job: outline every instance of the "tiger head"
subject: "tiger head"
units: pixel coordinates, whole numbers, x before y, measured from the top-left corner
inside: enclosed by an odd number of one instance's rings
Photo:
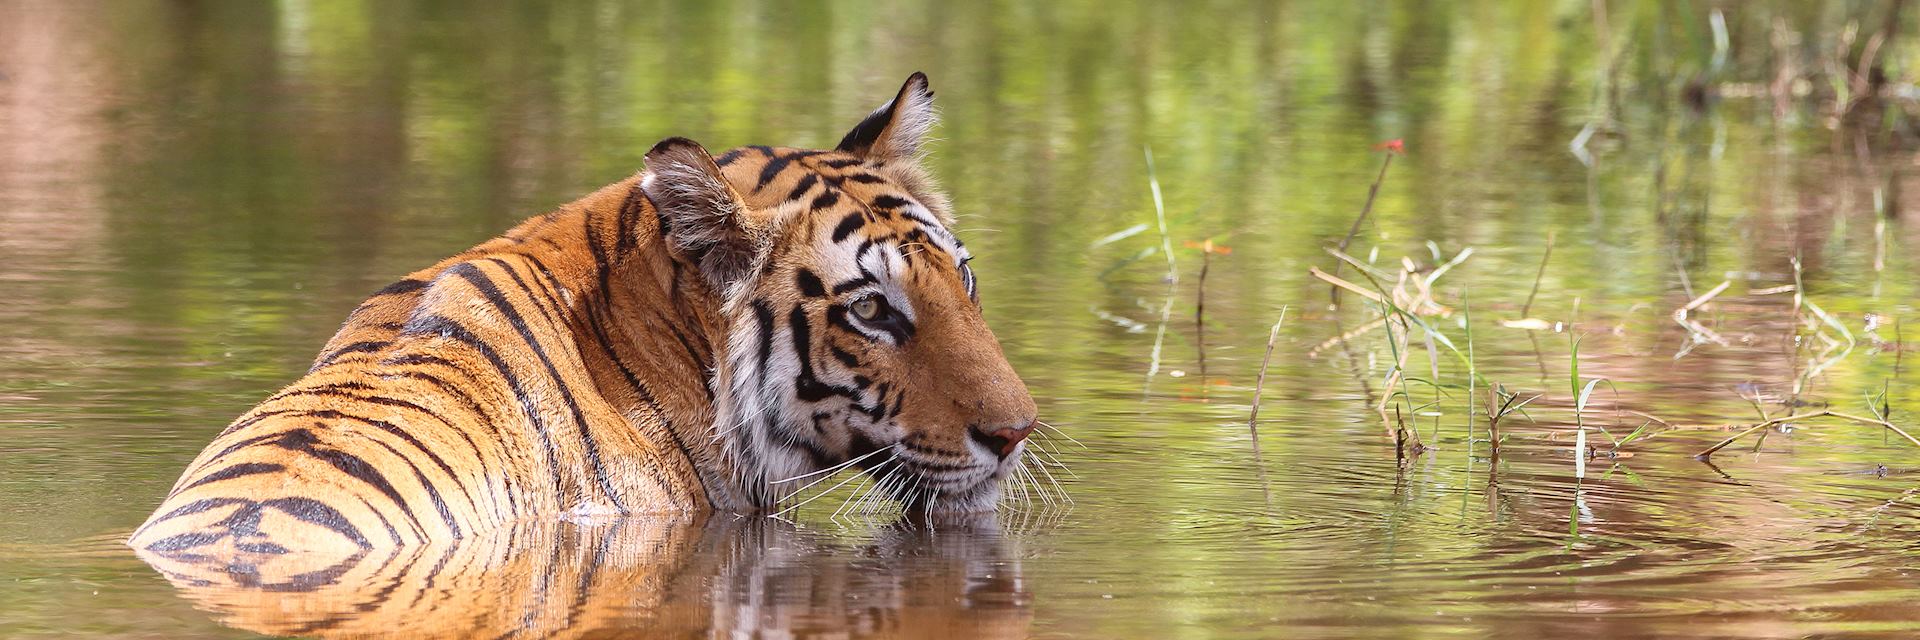
[[[1036,406],[982,317],[968,251],[952,231],[952,208],[918,164],[921,145],[935,119],[927,78],[916,72],[893,99],[865,118],[832,151],[748,146],[711,157],[700,145],[681,138],[666,139],[649,152],[642,188],[654,204],[668,245],[679,261],[698,269],[720,303],[726,338],[710,382],[716,403],[715,437],[724,449],[743,508],[768,510],[806,483],[791,480],[845,466],[865,471],[882,491],[912,511],[951,512],[991,510],[998,500],[1000,480],[1013,472],[1036,421]]]

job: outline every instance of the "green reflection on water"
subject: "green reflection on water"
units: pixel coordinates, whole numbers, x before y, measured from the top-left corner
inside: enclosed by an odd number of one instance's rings
[[[1912,630],[1913,451],[1864,426],[1819,422],[1720,454],[1718,472],[1687,457],[1725,434],[1676,430],[1629,447],[1635,457],[1597,464],[1576,497],[1566,426],[1567,335],[1512,330],[1549,231],[1559,238],[1531,315],[1583,332],[1581,373],[1617,384],[1595,398],[1682,424],[1750,421],[1741,388],[1786,396],[1827,347],[1812,328],[1796,328],[1792,294],[1755,294],[1793,281],[1791,257],[1802,257],[1807,296],[1842,321],[1857,343],[1800,394],[1854,412],[1886,383],[1897,423],[1920,396],[1894,328],[1914,336],[1915,228],[1900,212],[1912,161],[1903,102],[1834,123],[1822,63],[1837,49],[1858,57],[1887,11],[1879,2],[1749,2],[1724,7],[1730,49],[1716,68],[1709,3],[1608,2],[1606,51],[1589,2],[1456,3],[608,3],[473,7],[465,3],[11,3],[0,11],[0,363],[0,539],[10,556],[47,556],[1,569],[0,634],[209,634],[212,624],[134,559],[70,541],[121,532],[142,519],[188,459],[231,417],[299,373],[348,308],[381,284],[637,169],[654,140],[684,134],[717,149],[751,142],[823,147],[914,69],[931,74],[946,118],[930,164],[957,202],[992,324],[1050,420],[1088,445],[1065,450],[1076,509],[1022,540],[1033,634],[1328,635],[1534,636],[1548,633],[1777,635]],[[1437,284],[1443,304],[1472,292],[1478,367],[1490,380],[1548,395],[1515,427],[1496,468],[1468,451],[1461,387],[1418,426],[1437,450],[1399,470],[1373,410],[1391,355],[1377,330],[1343,349],[1320,343],[1375,316],[1356,306],[1330,313],[1324,284],[1307,275],[1351,224],[1390,137],[1406,141],[1353,252],[1386,264],[1476,252]],[[1152,146],[1180,269],[1157,380],[1145,378],[1163,297],[1161,258],[1123,262],[1159,240],[1152,231],[1097,248],[1094,240],[1152,218],[1141,150]],[[1267,328],[1282,304],[1294,305],[1269,373],[1257,464],[1243,422]],[[1212,237],[1235,250],[1213,260],[1207,280],[1208,371],[1198,371],[1193,315],[1199,254],[1182,243]],[[1734,284],[1694,317],[1725,340],[1674,358],[1689,337],[1668,314],[1724,279]],[[1785,59],[1814,95],[1777,105],[1767,90]],[[1908,80],[1915,51],[1900,38],[1879,54],[1896,86]],[[1567,150],[1582,127],[1600,120],[1591,168]],[[1590,419],[1623,434],[1639,421],[1607,413]],[[1461,386],[1464,369],[1442,354],[1440,380]],[[1686,96],[1698,84],[1721,94],[1696,110]],[[1581,540],[1567,548],[1568,511],[1580,514]],[[1408,371],[1433,371],[1417,339]],[[857,546],[872,532],[823,526]],[[1437,324],[1461,341],[1458,314]]]

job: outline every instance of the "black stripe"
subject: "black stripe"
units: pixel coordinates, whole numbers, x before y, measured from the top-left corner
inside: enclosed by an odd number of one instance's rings
[[[530,285],[519,275],[518,271],[500,258],[494,257],[486,260],[495,265],[509,276],[513,282],[529,300],[533,302],[536,309],[550,325],[564,327],[568,324],[562,315],[564,311],[559,307],[559,301],[548,294],[543,284],[538,296]]]
[[[407,278],[388,285],[373,293],[369,298],[409,293],[419,290],[427,286],[427,282],[419,279]]]
[[[834,295],[839,295],[868,284],[876,282],[874,278],[869,275],[863,273],[861,277],[854,278],[834,285],[831,291]]]
[[[326,387],[320,387],[284,393],[280,397],[304,395],[346,398],[363,403],[407,409],[426,415],[458,434],[466,443],[481,468],[483,482],[489,476],[486,461],[487,455],[464,429],[437,413],[413,402],[377,395],[357,395],[338,390],[330,385]],[[297,412],[300,415],[347,419],[362,422],[375,426],[404,439],[427,455],[442,468],[474,505],[478,506],[459,475],[434,451],[392,423],[345,414],[330,410]],[[467,401],[478,414],[479,406],[468,397]],[[492,423],[481,413],[482,421],[490,427]]]
[[[393,423],[345,413],[333,410],[303,412],[308,416],[325,419],[348,420],[372,426],[399,438],[425,455],[446,473],[448,477],[466,496],[470,504],[479,506],[463,482],[463,475],[458,473],[434,450],[414,436]],[[380,399],[396,404],[395,406],[405,405],[434,417],[451,428],[453,424],[425,409],[404,401],[385,399]],[[470,438],[466,441],[474,450],[476,456],[483,456],[476,445]],[[373,401],[373,398],[357,398],[364,401]],[[396,451],[396,455],[400,455],[405,459],[410,459]],[[435,490],[429,486],[430,492]]]
[[[181,488],[182,491],[208,484],[225,480],[252,475],[282,471],[285,467],[279,464],[269,463],[249,462],[236,464],[208,474]]]
[[[200,513],[211,509],[229,505],[247,503],[252,501],[242,498],[217,497],[201,499],[177,508],[163,515],[151,519],[140,528],[142,530],[165,521],[178,517]],[[139,536],[137,531],[135,537]]]
[[[340,471],[373,487],[391,500],[412,523],[416,531],[424,539],[425,535],[419,520],[400,493],[377,468],[357,456],[340,450],[315,446],[319,441],[309,430],[302,428],[283,433],[273,444],[287,450],[303,453],[328,464]]]
[[[823,193],[815,198],[810,204],[810,208],[816,210],[827,208],[832,206],[838,202],[840,196],[839,192],[830,190]]]
[[[340,357],[355,353],[364,353],[377,351],[391,344],[386,341],[362,341],[347,345],[326,354],[319,358],[314,365],[310,368],[309,373],[327,367]]]
[[[826,295],[826,290],[822,281],[810,269],[800,268],[796,270],[796,283],[802,295],[811,298],[822,297]]]
[[[371,505],[364,497],[360,497],[359,500],[362,505],[379,520],[383,527],[389,534],[396,548],[403,544],[403,540],[398,531],[387,518]]]
[[[243,448],[257,444],[278,437],[281,433],[275,433],[251,437],[231,445],[212,456],[193,466],[188,473],[194,473],[203,470],[227,456]],[[237,422],[223,431],[220,437],[226,436],[229,432],[234,431],[273,416],[294,413],[294,410],[277,410],[258,414],[246,420],[244,424]]]
[[[365,537],[341,512],[322,502],[305,497],[285,497],[262,501],[262,505],[276,509],[304,522],[320,526],[335,531],[364,549],[368,549],[372,546]]]
[[[808,173],[802,177],[798,183],[785,199],[788,200],[796,200],[802,197],[818,183],[819,175],[812,173]]]
[[[758,351],[758,374],[762,376],[766,375],[770,359],[774,329],[774,316],[771,308],[764,300],[753,300],[752,306],[759,329],[759,334],[761,338]]]
[[[810,327],[804,312],[798,305],[791,310],[789,317],[789,328],[792,338],[792,344],[800,366],[800,371],[795,377],[795,390],[797,398],[806,402],[818,402],[834,396],[857,398],[853,390],[821,382],[815,375],[811,358]]]
[[[583,225],[587,234],[587,242],[595,269],[595,280],[598,296],[585,305],[590,323],[595,323],[595,330],[602,336],[601,345],[611,354],[610,342],[604,339],[604,326],[600,316],[611,308],[602,308],[613,300],[610,275],[612,267],[607,255],[592,232],[595,227],[593,209],[585,212]],[[572,407],[586,454],[594,470],[600,487],[617,509],[625,511],[621,497],[615,494],[590,431],[577,405],[573,404],[569,388],[562,386],[563,395]],[[640,469],[661,486],[671,486],[659,468],[644,466]],[[556,287],[560,286],[547,267],[536,258],[529,258],[542,276]],[[557,373],[548,361],[548,371],[558,382]],[[764,153],[772,154],[770,149],[758,147]],[[616,357],[611,358],[621,366],[626,366]],[[575,353],[583,357],[575,344]],[[545,355],[536,349],[545,363]],[[638,380],[629,374],[629,379]]]
[[[623,252],[635,249],[638,245],[638,234],[636,229],[646,197],[645,191],[641,187],[641,181],[636,180],[622,204],[617,220],[616,250]]]
[[[223,531],[219,532],[196,531],[167,537],[148,545],[145,549],[149,551],[160,552],[177,552],[205,545],[226,538],[228,533]]]
[[[842,241],[866,224],[866,218],[864,212],[856,211],[847,215],[835,228],[832,234],[831,240],[836,243]]]
[[[944,231],[944,227],[933,220],[925,217],[911,208],[901,209],[905,218],[917,223],[923,227],[934,229],[940,229]]]
[[[849,368],[859,368],[861,364],[857,357],[837,346],[830,346],[830,351],[833,356]]]
[[[773,157],[764,167],[758,177],[754,192],[757,193],[776,177],[782,171],[789,165],[796,156],[795,155]]]

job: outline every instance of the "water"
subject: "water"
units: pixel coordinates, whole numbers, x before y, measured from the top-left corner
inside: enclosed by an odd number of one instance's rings
[[[1758,419],[1751,395],[1771,417],[1831,407],[1858,416],[1884,388],[1895,423],[1914,428],[1914,353],[1917,230],[1900,196],[1913,190],[1899,104],[1836,123],[1819,83],[1775,113],[1773,24],[1793,36],[1803,71],[1855,20],[1870,33],[1884,9],[1846,2],[1725,5],[1730,47],[1717,67],[1708,4],[1609,3],[1610,46],[1622,51],[1609,91],[1591,3],[1065,3],[1053,5],[696,3],[477,8],[463,3],[22,2],[0,5],[0,370],[0,636],[232,637],[383,632],[448,635],[728,634],[931,637],[1903,637],[1919,632],[1920,450],[1873,426],[1818,418],[1732,445],[1705,464],[1690,456]],[[915,68],[930,73],[946,118],[930,162],[959,205],[990,321],[1051,421],[1085,445],[1052,439],[1071,504],[1016,503],[995,519],[922,523],[830,517],[844,490],[787,522],[732,519],[553,525],[516,538],[370,559],[312,594],[169,580],[116,543],[150,511],[187,461],[232,417],[299,374],[348,309],[378,286],[634,170],[657,138],[685,134],[716,148],[752,143],[827,146]],[[1309,267],[1326,269],[1379,169],[1385,139],[1406,140],[1350,253],[1394,276],[1404,255],[1426,267],[1474,251],[1434,284],[1451,315],[1429,320],[1464,352],[1469,307],[1477,373],[1537,401],[1505,421],[1498,460],[1489,455],[1484,408],[1469,428],[1465,365],[1414,330],[1403,411],[1432,450],[1400,464],[1377,410],[1395,352],[1380,329],[1328,344],[1379,317],[1350,294],[1338,313]],[[1569,341],[1580,335],[1580,376],[1601,377],[1587,422],[1624,438],[1651,415],[1671,423],[1576,472]],[[1096,247],[1101,238],[1154,219],[1142,148],[1152,147],[1180,280],[1168,291],[1153,229]],[[1290,306],[1267,378],[1256,443],[1245,422],[1268,328]],[[1197,240],[1232,247],[1208,264],[1202,370]],[[1688,316],[1718,339],[1700,343],[1671,314],[1725,280],[1729,287]],[[1550,234],[1557,240],[1529,314],[1551,328],[1515,330]],[[1705,77],[1720,90],[1702,109],[1689,106],[1687,84]],[[1567,147],[1594,120],[1593,165]],[[1805,295],[1841,329],[1796,305],[1794,255]],[[1887,52],[1897,82],[1909,48]]]

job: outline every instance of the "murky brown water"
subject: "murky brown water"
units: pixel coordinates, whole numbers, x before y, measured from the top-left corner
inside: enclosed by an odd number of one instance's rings
[[[1869,396],[1886,392],[1894,423],[1914,429],[1919,232],[1901,194],[1916,192],[1904,116],[1878,111],[1835,125],[1816,96],[1774,109],[1775,36],[1809,61],[1852,21],[1871,31],[1884,8],[1853,3],[1756,2],[1725,6],[1730,48],[1716,67],[1709,4],[1608,3],[1618,101],[1594,98],[1602,55],[1589,3],[1067,3],[1058,5],[697,3],[490,7],[431,2],[40,2],[0,6],[0,636],[695,635],[965,637],[1907,637],[1920,632],[1920,450],[1875,426],[1805,419],[1697,462],[1693,454],[1757,415],[1831,409],[1866,416]],[[786,522],[732,518],[555,525],[496,540],[355,559],[311,593],[272,587],[315,566],[253,566],[218,575],[162,574],[119,546],[198,449],[232,417],[297,375],[354,303],[381,284],[634,170],[655,139],[684,134],[715,148],[752,143],[826,146],[914,68],[931,75],[946,115],[932,162],[960,208],[990,320],[1051,421],[1085,445],[1053,440],[1066,499],[1029,493],[995,518],[927,523],[832,517],[845,488]],[[1331,343],[1381,317],[1351,294],[1338,313],[1309,267],[1328,268],[1384,157],[1370,147],[1393,137],[1407,141],[1350,252],[1392,278],[1405,255],[1424,269],[1473,251],[1433,284],[1451,314],[1430,323],[1472,359],[1481,378],[1540,399],[1505,421],[1500,456],[1491,457],[1484,412],[1469,423],[1466,364],[1414,328],[1406,386],[1385,384],[1396,351],[1379,328]],[[1605,450],[1654,415],[1663,420],[1576,479],[1569,338],[1577,334],[1582,378],[1608,378],[1591,396],[1590,442]],[[1180,278],[1169,300],[1157,230],[1102,240],[1154,218],[1142,148],[1152,146]],[[1399,465],[1375,406],[1402,387],[1396,403],[1433,450]],[[1290,306],[1267,378],[1256,443],[1245,422],[1268,328]],[[1562,330],[1515,330],[1550,233],[1557,241],[1528,313]],[[1233,248],[1208,264],[1204,325],[1195,323],[1202,239]],[[1688,107],[1686,83],[1705,77],[1722,89],[1702,110]],[[1584,165],[1568,143],[1603,115]],[[1673,312],[1725,281],[1725,290],[1677,324]],[[1896,78],[1917,59],[1898,45],[1885,55]]]

